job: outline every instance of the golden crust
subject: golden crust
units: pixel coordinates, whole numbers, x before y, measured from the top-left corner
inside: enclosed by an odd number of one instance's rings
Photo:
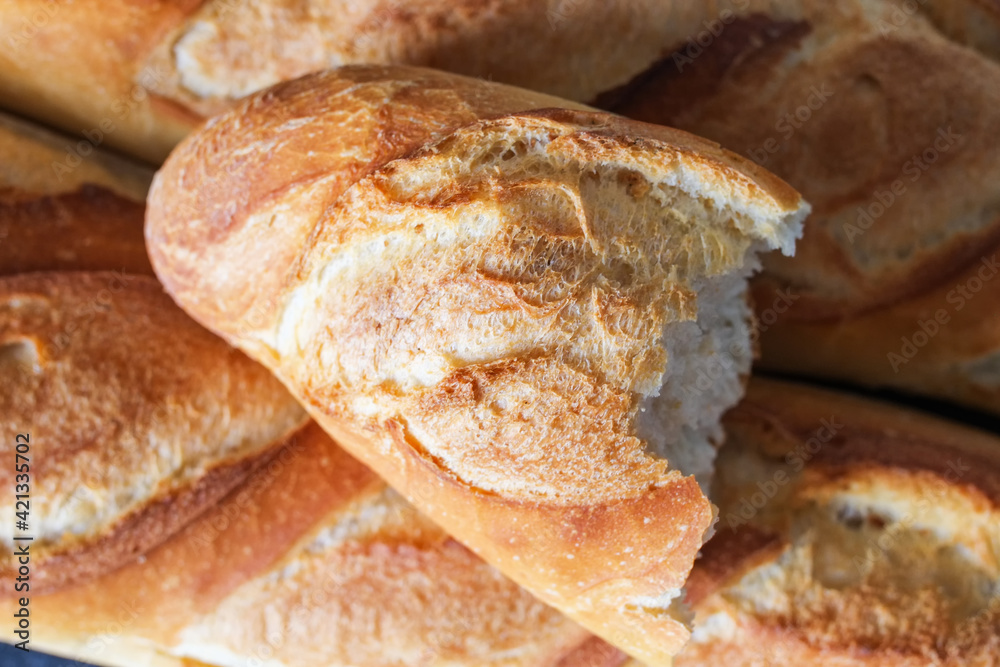
[[[556,99],[427,70],[405,70],[408,76],[399,76],[396,68],[344,68],[276,86],[263,95],[251,96],[223,117],[212,122],[177,148],[187,164],[174,159],[163,167],[152,195],[166,183],[177,186],[170,198],[157,198],[157,208],[150,211],[147,238],[154,263],[171,266],[170,291],[215,327],[235,330],[265,328],[274,322],[276,304],[270,297],[292,278],[288,273],[319,216],[354,182],[380,166],[481,117],[556,104]],[[243,253],[264,251],[257,241],[266,234],[268,251],[259,260],[271,269],[246,286],[242,273],[228,270],[226,262]],[[227,201],[227,206],[205,206],[214,201]],[[206,271],[206,267],[220,267],[216,272]]]
[[[80,150],[79,142],[67,136],[55,133],[19,118],[0,112],[0,156],[4,157],[0,165],[0,190],[5,197],[54,195],[71,193],[87,185],[98,187],[111,192],[120,198],[139,203],[144,202],[154,172],[147,167],[98,148]]]
[[[634,432],[641,401],[659,390],[668,360],[662,342],[664,327],[696,318],[699,281],[739,271],[755,244],[786,247],[805,208],[795,191],[763,170],[694,136],[586,110],[546,108],[569,103],[480,81],[413,68],[353,67],[310,76],[251,97],[183,143],[156,177],[146,229],[153,263],[168,289],[193,315],[276,370],[330,434],[491,563],[549,603],[645,659],[662,664],[688,634],[670,606],[712,521],[712,510],[695,483],[648,454]],[[247,256],[270,267],[269,275],[246,279]]]
[[[721,452],[714,493],[720,505],[720,531],[707,546],[692,575],[696,622],[695,639],[676,660],[677,665],[715,664],[752,665],[766,660],[807,665],[944,665],[989,664],[998,651],[1000,564],[995,546],[1000,538],[1000,441],[996,437],[899,408],[793,384],[757,379],[751,381],[746,399],[726,417],[730,440]]]
[[[800,10],[755,14],[734,22],[699,57],[679,70],[674,59],[602,101],[615,111],[689,130],[755,159],[801,189],[814,208],[794,258],[771,255],[753,289],[759,313],[768,317],[762,338],[762,367],[928,393],[995,411],[1000,410],[997,368],[998,328],[993,319],[996,283],[980,279],[996,275],[994,258],[1000,238],[1000,163],[994,151],[984,150],[1000,133],[1000,66],[943,38],[918,14],[901,21],[890,4],[854,1],[847,3],[802,2]],[[920,325],[939,314],[951,322],[934,324],[930,344],[907,348],[906,340],[925,337]],[[960,292],[969,280],[978,293],[973,303]],[[919,94],[909,82],[920,79]]]
[[[82,273],[33,273],[0,279],[0,359],[5,377],[0,410],[3,447],[12,457],[16,433],[30,433],[33,459],[32,480],[33,590],[50,589],[109,570],[155,545],[217,500],[249,472],[267,449],[302,422],[302,412],[278,382],[252,361],[199,328],[171,303],[153,278],[109,272]],[[3,538],[3,571],[9,576],[12,565],[12,527]],[[13,506],[14,473],[12,468],[0,474],[9,505]]]
[[[519,589],[390,492],[378,478],[333,443],[319,428],[312,424],[293,436],[275,456],[220,502],[140,560],[90,582],[32,599],[33,612],[46,619],[31,638],[45,649],[107,665],[208,665],[230,660],[270,659],[285,667],[476,664],[509,667],[620,667],[625,657]],[[109,633],[112,624],[121,624],[122,632]]]
[[[12,275],[36,271],[85,270],[113,270],[131,274],[154,275],[145,248],[143,233],[144,204],[120,197],[112,192],[98,187],[86,185],[71,193],[24,198],[0,192],[0,275]]]

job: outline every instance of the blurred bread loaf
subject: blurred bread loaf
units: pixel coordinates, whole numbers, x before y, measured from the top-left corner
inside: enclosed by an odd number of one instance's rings
[[[81,0],[70,3],[41,3],[25,0],[1,0],[0,15],[0,104],[156,163],[205,116],[220,111],[240,97],[283,80],[335,66],[366,63],[423,65],[491,79],[583,101],[627,80],[659,55],[665,30],[674,35],[689,35],[704,11],[695,3],[654,0],[611,3],[600,0],[419,0],[415,1],[277,0],[192,0],[149,3],[132,0]]]
[[[720,452],[712,499],[719,505],[719,531],[706,546],[689,581],[688,598],[697,613],[694,637],[675,665],[883,665],[992,665],[1000,650],[1000,437],[885,404],[801,385],[754,378],[745,398],[726,418],[728,441]]]
[[[39,270],[112,270],[152,275],[142,234],[145,198],[153,172],[146,167],[118,157],[79,141],[49,131],[16,117],[0,113],[0,276]]]
[[[994,149],[1000,132],[1000,64],[945,39],[920,12],[892,24],[897,5],[873,0],[843,2],[752,3],[745,16],[730,20],[718,37],[693,59],[691,45],[680,45],[657,66],[624,87],[600,97],[601,104],[625,115],[692,131],[759,162],[800,189],[814,207],[795,257],[768,256],[753,289],[761,326],[762,367],[779,371],[898,388],[1000,412],[1000,285],[996,253],[1000,235],[1000,154]]]
[[[919,5],[941,31],[958,42],[979,50],[995,60],[1000,60],[1000,4],[995,0],[931,0]],[[905,10],[897,9],[897,13],[901,11],[906,15]]]
[[[806,207],[795,192],[763,170],[690,135],[627,121],[526,91],[417,68],[353,67],[312,75],[252,96],[183,142],[159,173],[151,192],[146,234],[154,267],[173,296],[197,319],[275,370],[326,430],[450,532],[539,597],[643,660],[663,665],[687,638],[681,592],[688,569],[712,521],[712,510],[691,473],[710,474],[722,411],[738,399],[751,355],[745,281],[762,249],[791,250]],[[697,394],[686,393],[701,361],[725,348],[742,358]],[[268,276],[248,268],[268,265]]]

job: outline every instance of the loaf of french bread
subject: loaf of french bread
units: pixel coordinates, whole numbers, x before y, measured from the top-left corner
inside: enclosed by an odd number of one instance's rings
[[[663,665],[687,638],[682,586],[712,522],[712,509],[692,474],[709,479],[721,412],[739,398],[752,355],[745,282],[760,250],[791,250],[806,208],[797,193],[762,169],[691,135],[628,121],[527,91],[413,67],[350,67],[309,76],[252,96],[184,141],[158,174],[149,199],[147,238],[154,267],[169,291],[191,315],[274,370],[330,434],[460,540],[539,597],[640,659]],[[724,352],[739,359],[703,387],[695,386],[701,362]]]

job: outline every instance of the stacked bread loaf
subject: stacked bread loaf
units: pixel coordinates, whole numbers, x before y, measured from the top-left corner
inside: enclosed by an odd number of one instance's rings
[[[41,620],[32,639],[50,651],[112,665],[228,664],[235,659],[279,660],[283,664],[374,664],[619,665],[625,656],[525,593],[444,533],[321,432],[266,371],[188,319],[142,270],[141,199],[145,170],[102,154],[87,159],[71,181],[54,183],[39,169],[67,146],[55,136],[5,118],[0,152],[14,167],[4,182],[5,206],[0,224],[11,232],[4,239],[26,249],[42,228],[61,235],[61,245],[35,243],[32,266],[5,261],[0,286],[3,309],[2,336],[4,443],[11,448],[17,432],[29,432],[35,444],[34,516],[30,586],[32,612]],[[9,534],[2,563],[5,581],[17,575]],[[68,206],[63,217],[49,213],[57,198],[94,203]],[[13,478],[5,470],[4,503],[13,506]],[[92,224],[107,215],[107,229]],[[119,213],[138,198],[138,209]]]
[[[907,390],[998,412],[995,317],[989,273],[997,225],[998,11],[988,3],[785,0],[702,2],[260,2],[102,3],[46,4],[0,1],[0,105],[80,134],[67,140],[12,118],[0,123],[0,355],[5,448],[30,431],[34,448],[31,582],[32,646],[106,665],[432,666],[459,665],[993,665],[1000,651],[1000,438],[880,402],[749,375],[759,341],[764,369]],[[16,582],[19,531],[7,527],[0,569]],[[160,167],[144,206],[150,171],[98,149],[106,143]],[[17,481],[12,467],[0,494],[13,509]],[[12,589],[1,597],[12,614],[26,603]]]

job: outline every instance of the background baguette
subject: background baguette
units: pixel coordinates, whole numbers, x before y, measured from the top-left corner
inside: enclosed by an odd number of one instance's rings
[[[32,612],[37,619],[32,640],[51,652],[115,667],[210,665],[224,667],[260,660],[280,667],[374,667],[472,665],[515,667],[620,667],[625,655],[594,639],[580,627],[535,600],[425,519],[373,474],[339,448],[314,424],[297,433],[270,459],[225,498],[157,548],[114,572],[60,592],[32,597]]]
[[[697,398],[681,397],[690,367],[680,361],[732,344],[750,356],[743,283],[761,247],[790,249],[805,207],[795,192],[769,174],[690,135],[581,110],[509,111],[568,103],[500,86],[416,68],[354,67],[314,75],[253,95],[182,144],[159,173],[151,192],[146,234],[154,267],[176,299],[195,317],[273,368],[332,436],[488,561],[549,603],[645,660],[662,665],[687,637],[676,599],[713,515],[694,479],[671,469],[690,457],[711,460],[721,409],[737,400],[742,384],[738,365]],[[272,273],[251,276],[245,268],[250,257]]]
[[[81,153],[81,143],[9,115],[0,114],[0,276],[42,270],[114,270],[152,275],[142,235],[145,196],[152,177],[152,170],[85,144]]]
[[[996,255],[1000,234],[1000,159],[994,148],[1000,132],[1000,64],[942,38],[921,13],[893,23],[896,5],[868,0],[833,3],[801,2],[769,12],[768,3],[752,6],[757,12],[730,23],[698,58],[678,69],[674,55],[627,86],[600,98],[608,108],[637,118],[690,130],[754,159],[800,188],[814,208],[794,258],[770,255],[753,289],[762,329],[762,368],[919,392],[995,411],[1000,410],[1000,333],[994,305],[1000,293]],[[674,54],[688,54],[690,47],[683,45]]]
[[[693,640],[675,662],[680,667],[691,665],[991,665],[1000,651],[1000,438],[905,409],[806,386],[757,378],[750,382],[746,398],[726,416],[728,439],[719,456],[713,499],[719,504],[720,528],[703,552],[690,578],[688,598],[698,613]]]
[[[69,3],[40,3],[29,0],[2,0],[0,8],[0,98],[4,106],[156,163],[204,116],[228,107],[235,99],[278,82],[330,67],[355,63],[426,65],[583,100],[627,80],[659,55],[666,31],[676,35],[689,35],[704,13],[697,3],[651,0],[617,3],[594,0],[449,0],[368,0],[359,3],[342,0],[255,0],[251,2],[178,0],[150,3],[133,0],[85,0]]]
[[[265,370],[199,327],[174,306],[153,278],[109,272],[79,273],[32,273],[0,279],[0,362],[5,380],[0,395],[0,449],[13,459],[16,434],[28,434],[35,463],[31,478],[32,589],[38,593],[110,571],[160,542],[230,490],[285,437],[304,422],[302,410]],[[0,567],[7,578],[16,568],[13,560],[15,469],[0,471],[0,495],[10,518],[0,530]]]

